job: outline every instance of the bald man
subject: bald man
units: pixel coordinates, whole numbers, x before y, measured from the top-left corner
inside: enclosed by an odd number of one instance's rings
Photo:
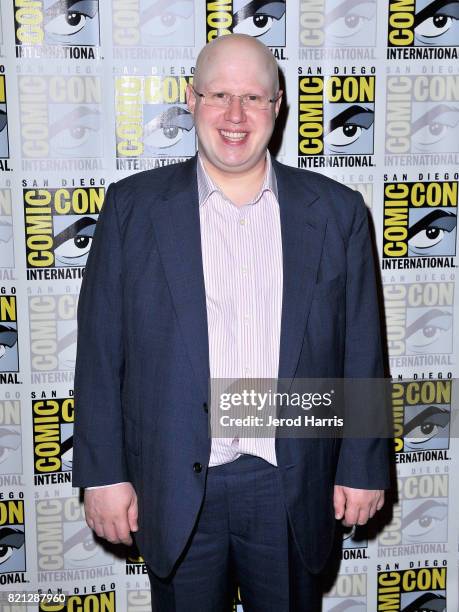
[[[336,518],[348,525],[365,524],[383,504],[383,489],[388,486],[387,444],[378,440],[294,439],[237,436],[208,438],[209,379],[357,377],[368,378],[383,376],[378,310],[366,211],[360,195],[327,178],[284,166],[271,158],[267,148],[282,101],[277,66],[270,51],[256,39],[243,35],[229,35],[207,44],[198,57],[193,85],[187,88],[187,102],[194,119],[198,140],[198,154],[187,162],[135,175],[111,185],[99,220],[80,295],[78,352],[75,383],[76,417],[74,440],[73,485],[84,487],[87,524],[108,541],[132,544],[131,532],[148,567],[155,612],[218,612],[227,610],[238,584],[245,612],[319,611],[321,595],[317,577],[330,552]]]

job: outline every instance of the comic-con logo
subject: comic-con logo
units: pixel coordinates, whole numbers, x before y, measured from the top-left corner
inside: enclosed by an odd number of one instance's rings
[[[53,496],[37,500],[35,505],[36,525],[38,577],[40,581],[48,581],[50,577],[48,573],[63,570],[69,570],[64,574],[60,574],[60,579],[69,580],[87,580],[91,575],[91,568],[108,566],[105,575],[112,574],[113,570],[114,557],[97,543],[93,532],[86,524],[83,506],[77,497],[67,497],[57,498]]]
[[[459,46],[459,3],[454,0],[389,0],[388,7],[388,39],[387,43],[389,47],[425,46],[424,47]]]
[[[417,554],[438,553],[446,552],[446,548],[448,537],[448,512],[449,490],[448,474],[423,474],[404,477],[398,479],[398,501],[393,508],[393,514],[391,523],[385,527],[378,539],[378,556],[409,556]]]
[[[0,158],[9,158],[8,122],[8,120],[5,75],[0,73]],[[7,165],[5,167],[5,161],[0,167],[1,170],[5,170],[9,169]],[[4,68],[1,64],[0,67],[0,72],[3,72]]]
[[[78,296],[75,292],[64,294],[40,295],[29,296],[28,306],[29,314],[30,353],[32,376],[32,382],[37,384],[44,383],[73,382],[74,369],[75,365],[77,326],[76,315]]]
[[[155,159],[161,158],[165,161],[178,160],[193,156],[196,148],[193,117],[186,105],[186,91],[188,84],[192,84],[193,76],[122,76],[115,79],[116,148],[117,162],[118,169],[128,169],[132,167],[133,158],[138,158],[134,167],[144,168],[162,165],[160,161],[155,163]]]
[[[78,59],[92,59],[96,57],[93,47],[100,45],[99,0],[14,0],[14,8],[16,51],[16,57],[64,57]]]
[[[14,252],[13,229],[12,202],[10,188],[0,188],[0,268],[14,268]]]
[[[323,604],[324,605],[323,612],[367,612],[367,573],[356,573],[354,574],[342,574],[338,575],[331,591],[324,597]]]
[[[398,453],[413,453],[413,452],[438,450],[443,452],[423,454],[418,458],[423,459],[436,460],[448,458],[445,450],[449,448],[450,437],[452,380],[427,380],[423,381],[392,382],[392,406],[394,418],[394,442],[398,462],[412,462],[410,457],[399,457]]]
[[[71,477],[73,449],[74,401],[72,397],[57,399],[36,399],[32,401],[33,436],[35,485],[66,482],[71,482]]]
[[[110,588],[114,590],[98,592],[75,594],[68,595],[65,599],[65,603],[51,603],[41,602],[37,607],[38,612],[66,612],[70,611],[99,612],[116,612],[116,599],[115,584],[111,583]],[[78,587],[75,587],[75,591],[79,591]]]
[[[85,266],[92,242],[98,216],[103,204],[105,189],[101,186],[93,187],[23,189],[26,253],[29,280],[37,277],[32,271],[36,269],[51,268],[81,268]],[[75,275],[62,274],[62,278],[74,277]]]
[[[408,284],[384,284],[384,296],[389,354],[392,365],[401,366],[411,365],[417,367],[424,365],[451,365],[451,355],[453,351],[453,326],[454,282],[420,282]],[[413,358],[400,359],[401,356],[413,356]]]
[[[439,152],[443,153],[459,151],[459,75],[436,75],[432,76],[422,75],[413,76],[403,75],[389,75],[386,82],[386,154],[425,153]]]
[[[2,574],[19,572],[26,572],[25,532],[24,509],[24,503],[23,499],[8,499],[0,502],[0,583],[3,585]],[[24,580],[18,580],[20,583]]]
[[[195,42],[194,32],[195,28],[194,20],[195,6],[194,0],[171,0],[167,2],[163,0],[112,0],[112,23],[113,41],[115,48],[144,47],[173,47],[194,46]]]
[[[458,181],[420,182],[386,182],[384,186],[384,227],[383,258],[423,257],[430,256],[454,256],[456,252],[456,238],[458,191]]]
[[[414,612],[422,610],[434,612],[444,612],[447,608],[446,585],[447,567],[442,567],[416,568],[397,571],[384,571],[378,572],[377,591],[377,611]]]
[[[307,0],[299,3],[299,19],[300,23],[299,36],[300,47],[374,47],[376,42],[377,8],[375,0],[363,0],[359,2],[350,2],[346,0]]]
[[[286,0],[219,0],[215,1],[207,0],[206,5],[206,34],[208,42],[219,36],[235,33],[246,34],[257,38],[266,45],[272,47],[280,47],[285,46],[285,22]]]
[[[66,76],[20,75],[18,81],[22,155],[25,160],[55,159],[55,163],[48,168],[65,170],[72,169],[72,165],[68,163],[70,159],[83,158],[100,158],[102,154],[102,136],[101,131],[102,123],[101,100],[102,96],[100,79],[96,76]],[[100,166],[100,162],[91,166],[96,168]]]
[[[19,399],[0,399],[0,475],[5,478],[0,478],[0,482],[3,486],[8,482],[7,475],[22,474],[22,446],[21,423],[21,403]],[[15,482],[11,479],[9,484],[21,484],[19,480]]]
[[[137,548],[133,545],[131,549],[130,549],[126,558],[126,575],[147,574],[147,571],[144,559],[143,558]]]
[[[0,297],[0,373],[19,372],[18,339],[17,316],[17,310],[16,295],[1,294]]]
[[[348,76],[340,75],[324,76],[318,75],[299,76],[298,85],[298,167],[306,165],[323,166],[372,165],[370,156],[374,153],[375,82],[375,75]],[[306,161],[308,157],[314,157],[316,163],[312,164]],[[333,156],[338,159],[326,161],[323,156]],[[358,156],[364,156],[359,161]]]

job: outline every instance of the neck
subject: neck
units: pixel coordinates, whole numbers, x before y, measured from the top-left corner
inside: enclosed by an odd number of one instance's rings
[[[264,180],[266,171],[266,156],[259,164],[247,171],[242,173],[227,173],[208,163],[204,156],[200,156],[206,171],[214,183],[223,193],[228,198],[237,206],[242,206],[253,200],[260,190]]]

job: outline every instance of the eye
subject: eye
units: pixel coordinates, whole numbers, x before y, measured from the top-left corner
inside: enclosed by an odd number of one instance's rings
[[[62,261],[65,259],[79,259],[86,256],[89,252],[92,242],[92,237],[88,236],[80,236],[76,235],[73,239],[69,239],[55,250],[55,254],[58,259]]]
[[[21,435],[16,431],[12,430],[8,428],[2,427],[0,430],[0,464],[6,461],[9,456],[20,447],[21,441]]]
[[[96,219],[88,216],[84,216],[61,232],[55,238],[55,245],[54,254],[57,262],[64,265],[85,265],[89,251],[91,247],[96,224]]]
[[[325,137],[324,141],[328,144],[336,146],[346,146],[353,143],[358,140],[362,132],[362,128],[354,124],[350,123],[335,129],[331,132]]]
[[[434,227],[430,227],[420,232],[410,240],[408,242],[409,246],[416,248],[429,248],[434,246],[438,244],[443,240],[444,234],[444,230]]]
[[[6,562],[12,555],[15,549],[12,546],[0,545],[0,564],[2,564]]]
[[[402,529],[406,536],[412,541],[422,538],[431,537],[441,538],[443,534],[439,530],[447,526],[446,522],[448,510],[447,504],[438,502],[433,499],[429,499],[424,501],[412,510],[407,513],[402,522]],[[410,504],[409,506],[405,505],[404,510],[413,506]]]
[[[445,143],[449,142],[449,137],[453,137],[454,131],[459,124],[459,117],[458,119],[459,110],[453,107],[442,104],[433,107],[412,123],[412,138],[415,145],[421,147],[427,147],[435,145],[445,139]]]
[[[433,345],[438,341],[442,339],[446,333],[451,329],[452,323],[452,316],[450,312],[445,311],[438,309],[432,309],[413,322],[407,329],[407,342],[409,349],[416,353],[425,350],[429,347],[433,350]]]
[[[5,563],[13,555],[15,551],[21,548],[24,544],[25,539],[24,532],[14,528],[8,527],[2,527],[0,530],[0,564]]]
[[[2,109],[0,109],[0,132],[2,132],[5,128],[7,124],[7,113]]]
[[[415,35],[430,38],[434,38],[442,35],[450,29],[453,23],[453,18],[442,14],[437,14],[426,19],[415,28]]]
[[[364,28],[369,27],[369,22],[374,19],[376,12],[376,2],[363,2],[352,7],[348,12],[343,14],[341,4],[326,16],[326,32],[327,36],[334,37],[338,39],[342,39],[354,36],[361,32]]]
[[[188,0],[184,0],[176,2],[170,2],[168,6],[161,11],[154,5],[141,12],[141,29],[148,30],[148,34],[153,38],[168,36],[186,28],[188,24],[185,22],[194,15],[194,10],[193,3]]]
[[[261,36],[265,34],[271,29],[274,19],[274,18],[264,14],[256,14],[243,20],[237,26],[233,28],[233,33],[246,34],[255,37]]]
[[[145,124],[144,131],[144,143],[151,147],[162,149],[170,148],[176,144],[183,138],[184,134],[190,132],[193,126],[193,118],[189,111],[178,106],[172,106],[162,113],[154,117]],[[220,96],[224,96],[227,94],[221,93],[212,94],[213,95]]]
[[[432,422],[426,421],[420,425],[416,427],[410,432],[408,440],[413,444],[423,444],[435,437],[439,432],[443,428]]]

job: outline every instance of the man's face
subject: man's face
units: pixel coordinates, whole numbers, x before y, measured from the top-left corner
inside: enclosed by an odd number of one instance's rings
[[[281,102],[280,98],[266,109],[261,110],[247,109],[243,107],[239,98],[233,97],[230,106],[225,108],[216,108],[207,105],[188,87],[188,101],[189,107],[194,116],[195,125],[198,136],[200,153],[208,164],[224,173],[242,174],[264,163],[266,148],[273,130],[275,121]],[[271,73],[268,68],[267,61],[258,50],[249,45],[221,45],[202,67],[196,89],[199,93],[214,92],[225,92],[241,95],[250,93],[275,98],[277,94]]]

